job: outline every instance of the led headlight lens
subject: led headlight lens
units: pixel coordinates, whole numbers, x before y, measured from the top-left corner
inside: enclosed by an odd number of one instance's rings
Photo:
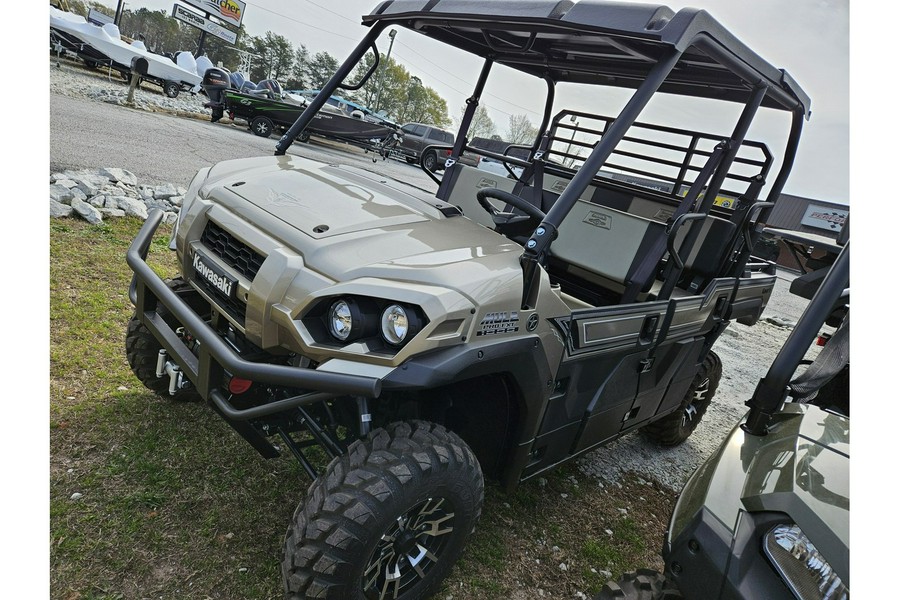
[[[328,314],[328,325],[330,334],[340,341],[347,341],[350,336],[354,326],[351,308],[348,302],[344,300],[338,300],[331,305]]]
[[[774,527],[766,536],[764,542],[764,551],[785,582],[800,600],[849,600],[849,591],[829,564],[798,526],[785,524]]]
[[[409,318],[405,309],[398,305],[394,304],[387,307],[382,314],[381,321],[382,334],[387,342],[394,345],[398,345],[404,342],[409,332]]]

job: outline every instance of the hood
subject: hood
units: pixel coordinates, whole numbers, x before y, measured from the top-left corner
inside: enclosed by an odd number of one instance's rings
[[[443,286],[474,294],[479,287],[503,282],[512,286],[522,273],[517,260],[523,248],[504,237],[462,216],[456,208],[423,191],[357,168],[325,164],[294,156],[280,156],[227,161],[212,168],[199,193],[246,222],[252,223],[282,245],[301,255],[307,267],[335,281],[344,281],[364,277],[376,277]]]
[[[739,510],[785,513],[792,520],[828,559],[843,581],[849,584],[849,442],[849,418],[825,411],[811,405],[788,403],[774,417],[768,436],[753,436],[736,427],[717,452],[698,472],[698,476],[691,480],[682,495],[693,496],[692,502],[702,502],[723,523],[734,525]]]

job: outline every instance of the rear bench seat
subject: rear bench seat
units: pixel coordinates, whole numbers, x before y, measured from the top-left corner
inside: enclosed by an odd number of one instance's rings
[[[665,235],[666,223],[676,209],[672,205],[628,192],[590,185],[582,194],[560,228],[560,235],[551,245],[550,273],[562,283],[563,295],[571,297],[571,305],[604,305],[618,303],[640,259],[657,238]],[[676,238],[676,247],[680,246],[690,227],[701,227],[701,232],[691,252],[685,257],[685,271],[695,274],[702,280],[714,276],[720,262],[723,250],[734,231],[734,225],[728,220],[709,215],[701,223],[693,222],[681,227]],[[476,194],[480,188],[493,187],[512,193],[515,186],[514,180],[457,163],[453,168],[456,179],[448,202],[460,207],[466,216],[487,227],[493,228],[493,223],[487,212],[477,203]],[[545,173],[540,207],[546,213],[569,183],[569,179]],[[639,300],[654,295],[658,282],[656,286],[640,295]],[[522,195],[528,199],[534,193],[529,186]]]

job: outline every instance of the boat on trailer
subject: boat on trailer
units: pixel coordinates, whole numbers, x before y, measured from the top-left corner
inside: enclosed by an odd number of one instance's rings
[[[130,77],[133,61],[139,58],[145,59],[147,64],[147,74],[141,74],[142,79],[150,81],[162,87],[167,96],[174,97],[181,91],[197,91],[203,75],[198,74],[196,63],[188,53],[179,53],[179,64],[165,56],[149,52],[140,41],[128,43],[122,39],[117,26],[111,23],[100,26],[88,22],[82,16],[50,6],[50,35],[52,43],[76,55],[89,67],[106,66],[118,71],[126,78]]]

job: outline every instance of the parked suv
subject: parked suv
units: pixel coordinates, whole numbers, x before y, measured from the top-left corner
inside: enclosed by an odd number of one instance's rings
[[[408,123],[401,128],[403,139],[396,149],[409,163],[422,162],[424,167],[432,171],[443,170],[445,161],[450,155],[450,148],[455,142],[454,134],[435,126],[418,123]],[[447,146],[448,148],[437,150],[430,150],[423,159],[422,153],[427,147],[433,145]]]

